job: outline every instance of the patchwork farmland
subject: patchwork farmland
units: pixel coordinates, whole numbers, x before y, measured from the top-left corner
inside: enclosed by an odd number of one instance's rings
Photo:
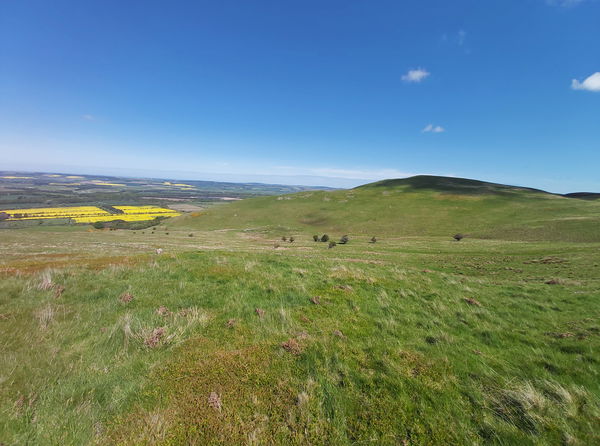
[[[126,221],[145,221],[154,219],[158,217],[175,217],[181,215],[179,212],[166,208],[150,206],[108,206],[104,209],[96,206],[81,206],[77,207],[33,208],[0,210],[0,216],[4,216],[5,221],[40,220],[68,219],[76,223],[86,223],[103,222],[119,220]]]

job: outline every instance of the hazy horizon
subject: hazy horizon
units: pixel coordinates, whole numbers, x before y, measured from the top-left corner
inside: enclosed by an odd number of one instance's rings
[[[240,175],[225,173],[217,173],[207,174],[200,172],[186,171],[134,170],[123,168],[110,168],[104,169],[67,166],[54,166],[50,169],[19,168],[9,169],[0,169],[0,172],[47,173],[70,175],[78,175],[103,176],[119,178],[142,178],[162,180],[207,181],[230,183],[252,183],[270,185],[325,187],[341,189],[348,189],[377,181],[388,179],[406,178],[419,175],[437,175],[425,173],[417,173],[394,177],[384,177],[372,179],[361,179],[312,176],[308,175],[301,176],[285,175],[268,175],[250,174]],[[469,179],[514,186],[538,189],[557,194],[563,194],[579,192],[587,192],[598,193],[598,191],[590,190],[574,190],[560,191],[547,189],[527,184],[510,183],[481,178],[468,178]],[[455,178],[467,178],[453,175],[440,175]]]

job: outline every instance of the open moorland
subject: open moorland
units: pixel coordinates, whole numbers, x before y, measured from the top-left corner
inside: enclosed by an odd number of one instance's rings
[[[0,442],[11,445],[97,444],[184,445],[236,444],[341,445],[592,445],[600,442],[600,201],[556,195],[537,190],[440,177],[416,177],[370,184],[352,190],[312,191],[242,200],[166,220],[142,230],[96,229],[89,225],[37,226],[1,230],[0,252]]]

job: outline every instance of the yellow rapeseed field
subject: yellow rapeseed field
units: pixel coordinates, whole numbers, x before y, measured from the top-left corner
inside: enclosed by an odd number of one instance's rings
[[[110,215],[108,212],[95,206],[79,206],[75,207],[64,207],[42,208],[31,208],[21,209],[1,210],[9,215],[9,220],[20,220],[43,219],[62,218],[85,217],[90,217]]]
[[[96,206],[73,206],[69,207],[35,208],[0,210],[0,212],[6,212],[9,216],[8,221],[47,219],[70,218],[77,223],[93,223],[99,221],[111,221],[115,220],[132,221],[140,221],[151,220],[157,217],[174,217],[182,214],[170,209],[153,206],[114,206],[114,208],[123,211],[123,214],[112,214]]]
[[[116,209],[120,210],[129,215],[134,214],[161,214],[159,215],[168,214],[172,214],[181,215],[178,212],[167,208],[158,207],[154,206],[112,206]]]
[[[94,181],[93,183],[94,185],[109,186],[125,186],[125,184],[117,183],[102,182],[98,181]]]

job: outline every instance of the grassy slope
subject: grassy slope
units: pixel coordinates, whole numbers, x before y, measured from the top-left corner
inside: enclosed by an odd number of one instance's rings
[[[328,192],[306,192],[283,196],[252,199],[209,210],[198,217],[189,217],[178,223],[184,227],[210,229],[233,228],[278,231],[283,235],[295,231],[304,231],[394,236],[450,236],[459,231],[475,237],[511,240],[565,240],[577,242],[600,241],[600,202],[577,200],[533,190],[464,180],[435,177],[415,177],[411,179],[376,183],[354,189]]]
[[[537,192],[507,190],[476,200],[461,187],[441,200],[437,192],[394,184],[273,201],[260,199],[224,206],[207,216],[168,222],[155,232],[87,231],[77,228],[35,228],[6,232],[0,247],[0,384],[0,442],[22,445],[87,444],[297,444],[518,445],[563,444],[585,445],[599,443],[600,391],[598,371],[600,359],[599,243],[521,242],[470,238],[460,243],[449,241],[444,227],[463,216],[437,203],[475,203],[480,227],[490,229],[500,217],[490,204],[494,202],[513,209],[522,202],[557,206],[573,218],[596,209]],[[387,200],[391,195],[418,209],[416,197],[432,197],[420,210],[428,215],[439,212],[439,229],[444,236],[419,235],[414,225],[415,237],[398,237],[392,218],[378,218],[380,242],[369,244],[369,235],[354,236],[368,219],[357,219],[356,199],[365,207],[378,207],[369,196]],[[297,217],[328,196],[341,212],[352,203],[345,227],[298,223]],[[350,244],[332,249],[311,240],[312,231],[325,229],[352,233]],[[273,242],[296,228],[296,242],[273,250]],[[48,271],[64,291],[38,289]],[[166,331],[155,348],[144,343],[159,326]],[[283,350],[281,343],[294,338],[301,351],[296,355]],[[220,411],[208,406],[210,392],[217,392],[223,404]],[[190,227],[259,229],[252,231],[195,230],[190,238]],[[294,213],[289,203],[304,201],[305,209]],[[120,302],[122,292],[133,293],[133,302]],[[554,214],[535,208],[535,219]],[[522,195],[511,204],[504,193]],[[166,250],[160,257],[152,253],[157,246]],[[321,304],[312,304],[309,298],[319,295]],[[166,315],[156,313],[161,306],[169,308]],[[262,318],[255,313],[256,307],[266,311]],[[465,301],[474,297],[481,305]]]

